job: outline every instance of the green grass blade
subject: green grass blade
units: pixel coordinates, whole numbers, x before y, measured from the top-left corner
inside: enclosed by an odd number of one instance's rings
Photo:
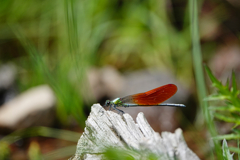
[[[230,107],[228,106],[210,106],[209,108],[210,110],[219,111],[228,111]]]
[[[192,45],[193,64],[196,81],[197,85],[198,97],[200,105],[201,108],[209,131],[212,137],[216,136],[217,135],[216,128],[208,109],[208,102],[203,100],[207,97],[206,87],[203,70],[202,61],[201,51],[199,34],[198,27],[199,26],[198,21],[198,1],[196,0],[189,0],[190,12],[191,33]],[[218,142],[214,141],[215,152],[216,152],[218,159],[222,158],[221,148]],[[213,81],[218,81],[213,77],[211,77]],[[207,71],[210,72],[210,70]]]
[[[215,111],[221,111],[232,112],[230,113],[235,112],[240,112],[240,108],[236,107],[232,105],[227,105],[229,106],[210,106],[209,109]]]
[[[238,153],[238,157],[239,157],[240,151],[240,149],[235,147],[229,147],[229,150],[233,152]]]
[[[240,129],[235,128],[231,130],[234,130],[232,131],[240,135]]]
[[[216,84],[214,85],[219,86],[220,85],[221,87],[221,84],[215,77],[212,73],[208,66],[206,65],[204,65],[206,71],[209,77],[213,84]]]
[[[236,77],[234,72],[232,72],[232,91],[234,95],[237,93],[237,88]]]
[[[239,140],[238,138],[237,143],[238,149],[237,147],[238,159],[240,160],[240,154],[239,150],[240,152],[239,144]],[[231,150],[231,149],[230,148],[230,150]]]
[[[233,160],[233,155],[231,155],[226,141],[224,138],[222,146],[223,155],[223,159],[226,160]]]
[[[16,131],[4,137],[0,140],[0,143],[5,142],[9,144],[13,143],[21,139],[29,137],[34,137],[39,136],[51,138],[55,138],[64,140],[68,141],[77,142],[78,139],[80,138],[81,134],[75,132],[64,130],[56,129],[45,127],[33,127],[31,128],[25,129]]]
[[[230,96],[221,95],[217,94],[218,95],[211,95],[205,98],[204,100],[208,101],[212,101],[221,100],[230,99]]]
[[[48,160],[61,159],[68,157],[74,156],[76,148],[76,145],[71,145],[73,146],[69,146],[58,149],[55,150],[50,152],[43,155],[42,156],[44,160]]]
[[[225,139],[228,140],[232,140],[239,139],[240,137],[240,135],[234,134],[228,134],[224,135],[220,135],[212,138],[216,140],[221,140]]]
[[[214,113],[214,115],[217,119],[222,120],[226,122],[240,124],[240,117],[236,117],[232,116],[229,115],[229,116],[218,113]]]

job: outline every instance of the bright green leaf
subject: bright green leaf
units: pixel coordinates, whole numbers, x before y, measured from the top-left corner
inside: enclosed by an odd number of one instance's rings
[[[224,140],[222,139],[230,140],[239,139],[240,137],[240,135],[236,134],[232,134],[234,133],[231,134],[221,135],[214,137],[213,138],[213,139],[218,140]]]
[[[217,113],[214,113],[214,116],[218,119],[222,120],[226,122],[231,122],[235,123],[240,124],[240,117],[233,117],[221,114]]]
[[[226,160],[233,160],[233,154],[230,154],[230,152],[226,141],[224,138],[222,146],[223,155],[223,159]]]
[[[233,131],[234,132],[240,135],[240,129],[232,129]]]
[[[217,94],[213,95],[211,95],[204,99],[205,101],[209,101],[222,100],[228,99],[231,97],[227,96],[224,96],[219,94],[215,95]]]
[[[204,65],[206,66],[204,66],[207,73],[213,84],[214,83],[217,85],[221,85],[221,84],[214,76],[208,66]]]
[[[240,149],[235,147],[229,147],[229,150],[236,153],[240,153]]]
[[[234,111],[240,112],[240,108],[236,107],[232,105],[228,106],[213,106],[209,107],[210,110],[219,111],[223,111],[236,112]]]

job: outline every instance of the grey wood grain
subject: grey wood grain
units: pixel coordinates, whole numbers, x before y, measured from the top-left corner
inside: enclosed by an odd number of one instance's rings
[[[104,110],[100,104],[94,104],[91,109],[91,113],[86,121],[86,126],[83,133],[78,142],[76,152],[73,158],[70,159],[77,160],[83,159],[88,160],[96,160],[105,159],[104,154],[105,150],[109,147],[111,147],[124,150],[135,159],[145,160],[148,154],[156,154],[159,158],[157,159],[172,160],[199,160],[196,154],[191,151],[188,147],[186,143],[182,134],[182,130],[178,129],[173,133],[163,131],[161,135],[153,130],[145,118],[143,113],[139,113],[136,119],[136,124],[129,114],[120,115],[114,112]]]

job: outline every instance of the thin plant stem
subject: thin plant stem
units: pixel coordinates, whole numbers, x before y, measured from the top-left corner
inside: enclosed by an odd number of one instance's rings
[[[190,14],[191,32],[192,46],[193,66],[196,79],[199,103],[205,119],[205,122],[212,137],[216,136],[217,134],[216,128],[211,115],[208,109],[208,102],[203,100],[207,97],[206,85],[205,82],[203,69],[202,62],[201,48],[200,43],[198,23],[198,5],[197,0],[190,0],[189,2],[190,10]],[[220,144],[215,140],[210,140],[213,141],[213,142],[217,158],[217,159],[221,159],[222,157]]]

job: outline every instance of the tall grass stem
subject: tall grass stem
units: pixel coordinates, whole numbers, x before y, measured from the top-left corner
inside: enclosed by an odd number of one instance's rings
[[[207,95],[206,86],[204,76],[203,68],[202,63],[202,59],[200,41],[199,35],[198,12],[198,1],[196,0],[191,0],[189,1],[190,11],[190,17],[191,29],[192,49],[193,65],[196,81],[198,96],[199,101],[202,112],[204,116],[205,122],[212,137],[216,136],[217,134],[216,128],[211,115],[208,109],[208,102],[203,99],[207,97]],[[221,159],[222,157],[221,148],[219,143],[215,140],[213,140],[215,150],[217,158],[217,159]]]

